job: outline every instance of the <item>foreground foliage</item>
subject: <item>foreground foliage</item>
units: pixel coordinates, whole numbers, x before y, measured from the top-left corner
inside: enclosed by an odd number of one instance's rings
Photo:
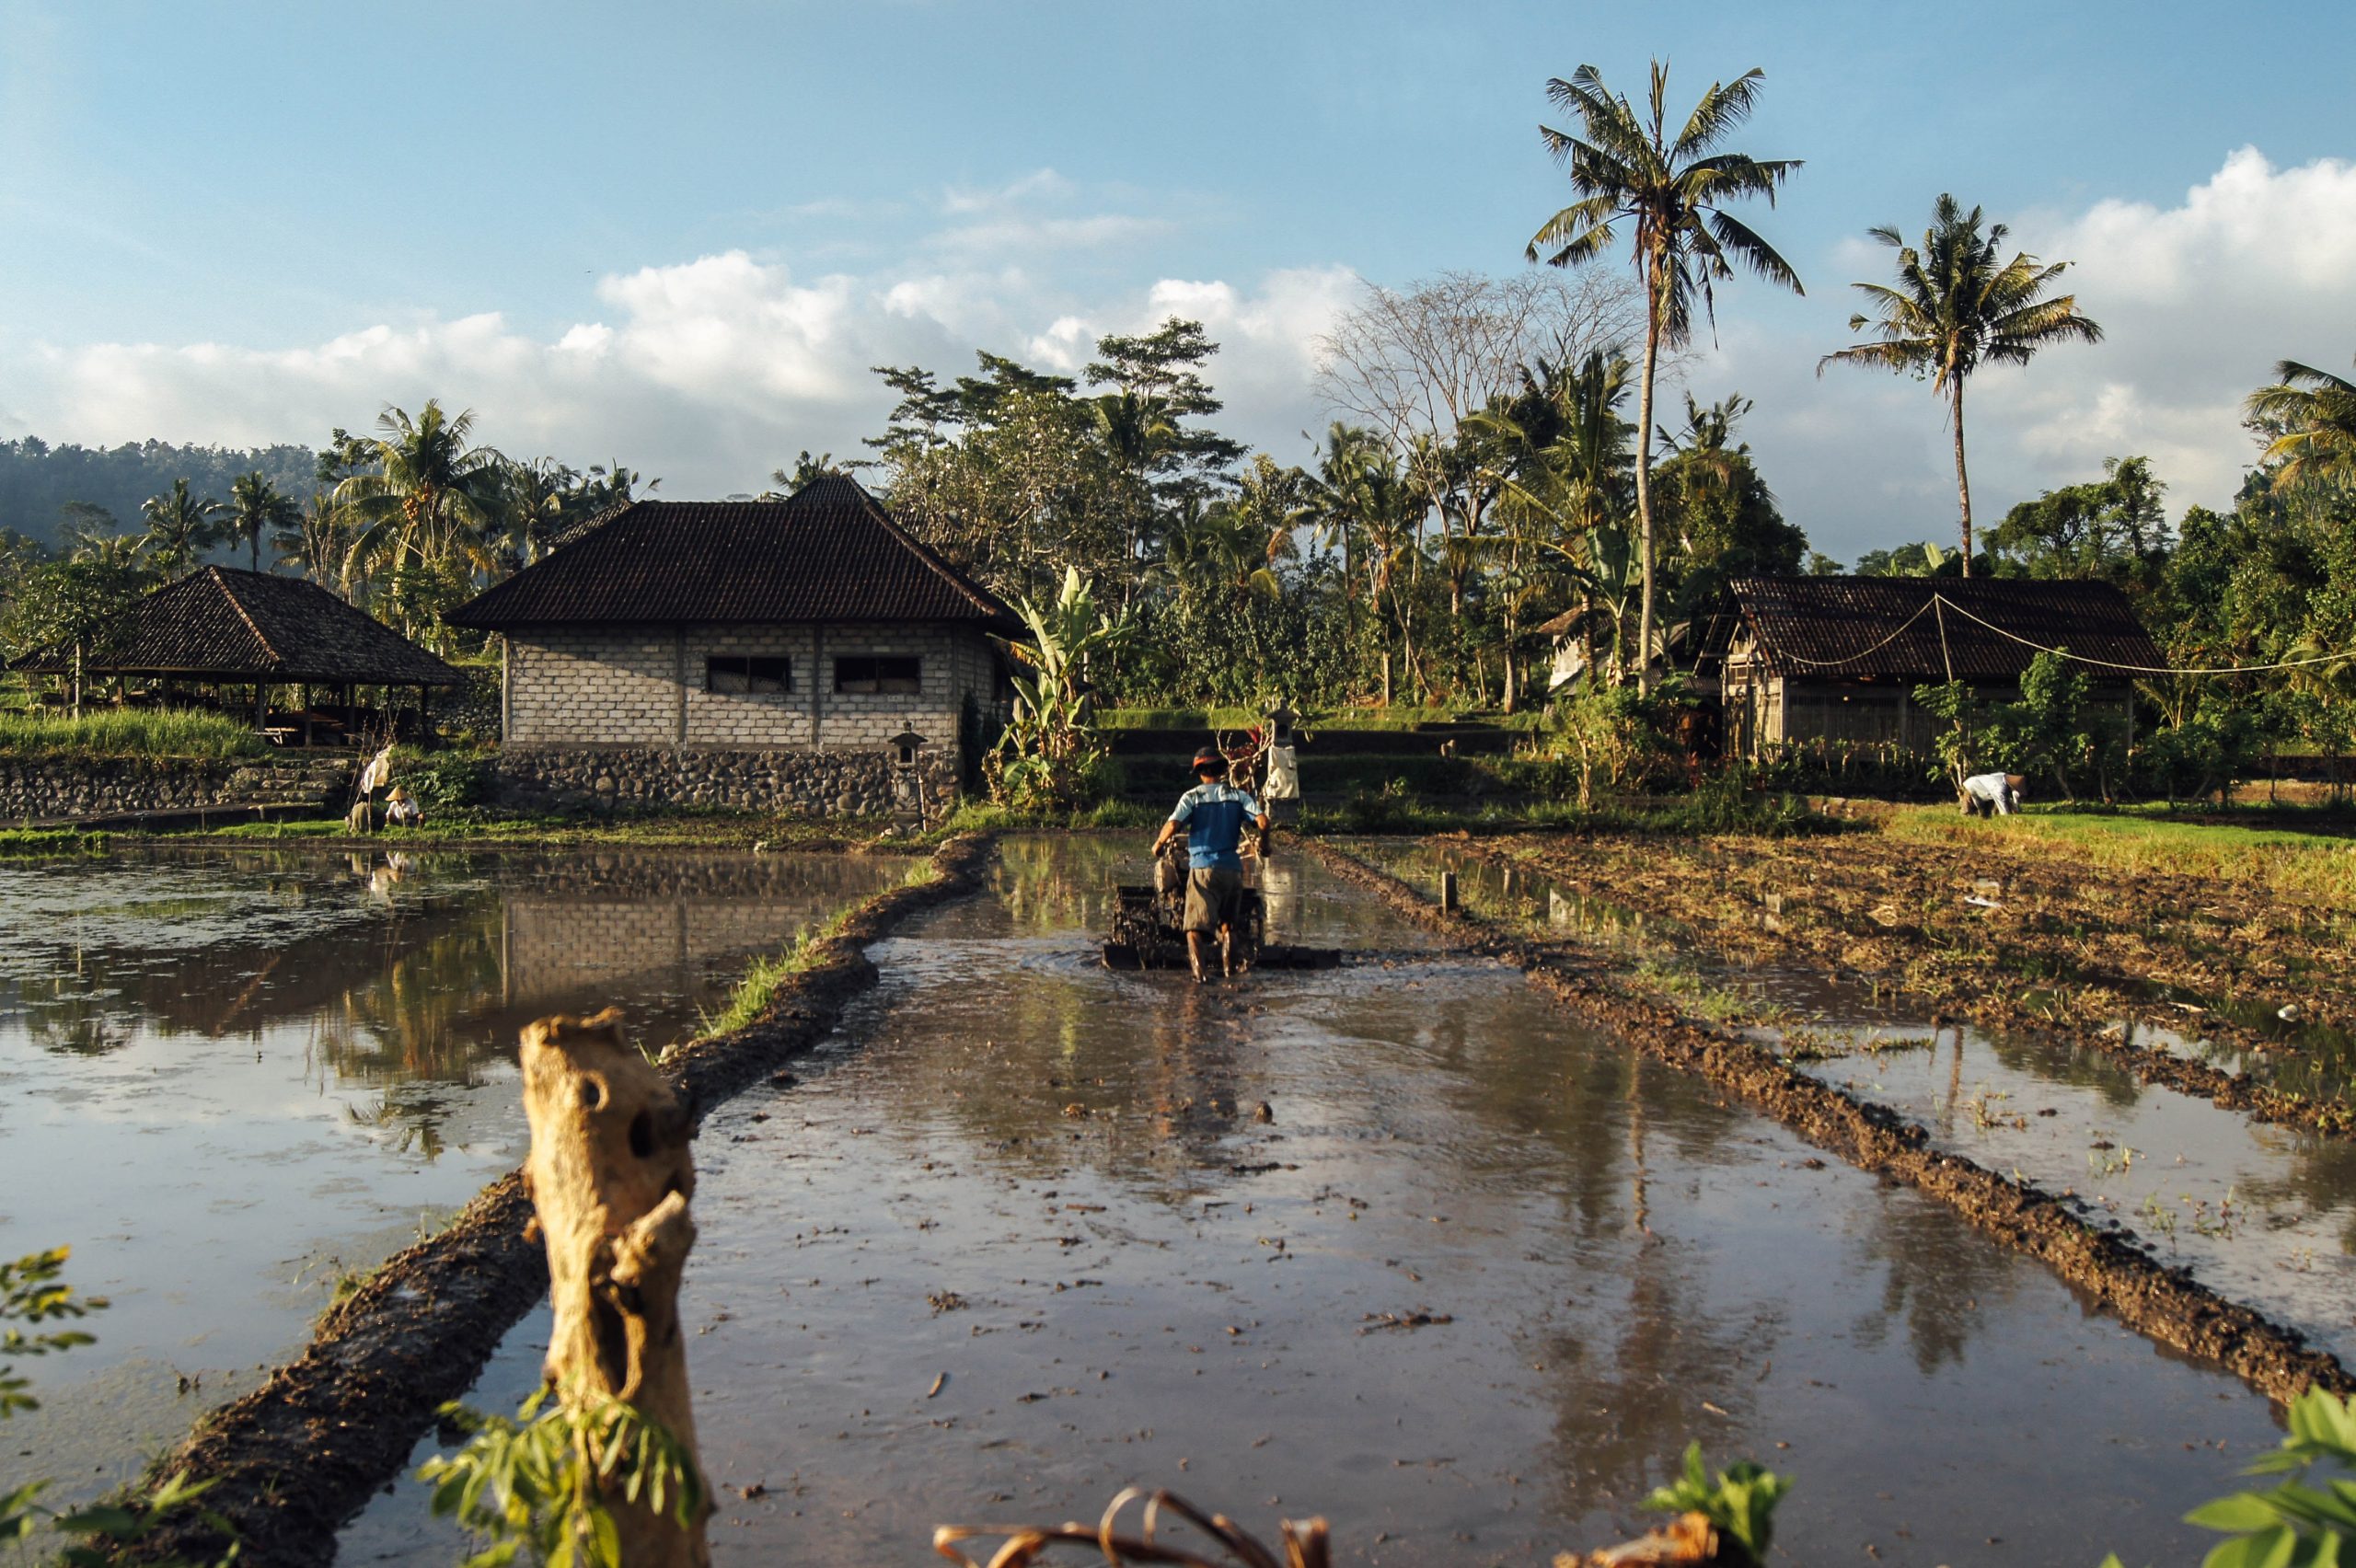
[[[2248,1468],[2246,1475],[2283,1477],[2274,1487],[2239,1491],[2205,1504],[2186,1516],[2187,1522],[2229,1536],[2204,1556],[2202,1568],[2327,1568],[2343,1561],[2343,1550],[2356,1535],[2356,1409],[2322,1389],[2311,1389],[2286,1411],[2289,1431],[2281,1447]],[[2309,1480],[2319,1464],[2336,1471],[2315,1484]],[[2123,1568],[2115,1553],[2104,1561],[2103,1568]]]
[[[30,1540],[45,1524],[62,1539],[53,1560],[66,1568],[100,1568],[118,1560],[119,1549],[148,1539],[173,1516],[191,1508],[213,1483],[192,1483],[182,1474],[168,1477],[144,1496],[101,1503],[63,1512],[44,1508],[39,1501],[52,1482],[40,1479],[0,1493],[0,1544]],[[77,1329],[25,1327],[80,1320],[110,1306],[104,1297],[79,1297],[62,1277],[71,1249],[60,1246],[0,1264],[0,1357],[30,1357],[62,1353],[96,1343],[92,1334]],[[40,1407],[27,1378],[9,1362],[0,1364],[0,1421]],[[223,1568],[239,1555],[235,1546],[213,1568]],[[189,1568],[176,1559],[165,1559],[156,1568]],[[227,1533],[222,1522],[208,1514],[207,1521]]]
[[[626,1568],[608,1498],[641,1504],[689,1528],[703,1506],[706,1486],[688,1452],[671,1434],[621,1400],[602,1399],[576,1406],[544,1388],[525,1401],[513,1420],[472,1411],[459,1402],[443,1406],[442,1416],[472,1435],[457,1454],[428,1459],[418,1475],[433,1485],[433,1512],[489,1540],[484,1550],[466,1559],[466,1568],[501,1568],[525,1562],[551,1568]]]

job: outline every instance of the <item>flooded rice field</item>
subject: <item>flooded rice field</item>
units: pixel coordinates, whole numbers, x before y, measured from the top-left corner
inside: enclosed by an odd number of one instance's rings
[[[309,1325],[344,1280],[410,1243],[521,1159],[525,1136],[513,1065],[518,1027],[534,1016],[618,1001],[653,1047],[694,1032],[699,1011],[723,1000],[752,953],[776,951],[804,927],[907,874],[896,858],[608,852],[485,855],[130,848],[106,857],[0,860],[0,1257],[71,1243],[70,1282],[113,1305],[88,1323],[98,1344],[26,1365],[44,1408],[9,1423],[9,1436],[78,1498],[123,1478],[308,1338]]]
[[[1717,962],[1681,928],[1565,888],[1544,872],[1497,864],[1448,846],[1358,845],[1397,874],[1427,888],[1453,870],[1469,908],[1535,933],[1616,947],[1667,982],[1716,988],[1717,996],[1776,1020],[1753,1029],[1810,1075],[1897,1111],[1930,1133],[1933,1144],[2064,1196],[2093,1224],[2131,1231],[2161,1261],[2184,1266],[2219,1294],[2258,1309],[2345,1360],[2356,1359],[2356,1140],[2260,1123],[2206,1100],[2139,1081],[2113,1055],[2069,1040],[2067,1031],[2014,1033],[1940,1020],[1819,973]],[[2154,1043],[2155,1048],[2193,1049],[2179,1034]]]
[[[1796,1478],[1777,1538],[1789,1561],[1940,1563],[2189,1560],[2206,1541],[2177,1517],[2278,1438],[2268,1403],[2225,1375],[2161,1353],[1936,1204],[1850,1168],[1621,1044],[1574,1026],[1513,968],[1434,948],[1406,921],[1300,857],[1269,870],[1273,925],[1284,938],[1352,950],[1349,967],[1196,987],[1179,974],[1114,974],[1096,963],[1112,883],[1145,875],[1137,845],[1068,838],[1006,842],[992,894],[925,915],[872,950],[884,978],[791,1086],[752,1091],[714,1113],[699,1142],[698,1241],[683,1297],[703,1454],[716,1491],[715,1561],[748,1564],[926,1560],[934,1524],[1090,1519],[1128,1482],[1164,1485],[1253,1525],[1323,1513],[1350,1562],[1537,1562],[1641,1528],[1641,1500],[1695,1437],[1717,1463],[1752,1456]],[[346,1531],[345,1562],[447,1563],[458,1543],[404,1482]],[[513,1331],[473,1401],[510,1409],[537,1382],[545,1311]]]

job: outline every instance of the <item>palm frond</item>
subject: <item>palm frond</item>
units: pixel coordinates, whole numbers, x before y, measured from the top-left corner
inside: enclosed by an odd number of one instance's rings
[[[1670,159],[1680,162],[1692,158],[1748,119],[1753,110],[1765,73],[1755,66],[1730,83],[1714,84],[1697,104],[1682,132],[1669,148]]]
[[[1713,211],[1707,219],[1712,235],[1720,247],[1742,259],[1755,274],[1803,296],[1806,292],[1795,270],[1766,240],[1727,213]]]

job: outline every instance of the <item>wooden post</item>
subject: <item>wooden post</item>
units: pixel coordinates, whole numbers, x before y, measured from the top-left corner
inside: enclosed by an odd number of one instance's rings
[[[608,1009],[586,1020],[563,1015],[536,1020],[523,1031],[520,1061],[531,1145],[524,1171],[548,1251],[553,1323],[544,1376],[566,1403],[577,1409],[609,1398],[624,1401],[675,1438],[700,1471],[676,1298],[682,1269],[696,1232],[687,1206],[694,1188],[690,1121],[661,1075],[624,1038],[619,1009]],[[616,1492],[607,1496],[620,1536],[621,1561],[634,1568],[708,1568],[704,1525],[710,1503],[687,1530]]]
[[[1461,908],[1460,892],[1457,873],[1452,870],[1443,870],[1440,876],[1440,904],[1442,912],[1446,914],[1457,914]]]

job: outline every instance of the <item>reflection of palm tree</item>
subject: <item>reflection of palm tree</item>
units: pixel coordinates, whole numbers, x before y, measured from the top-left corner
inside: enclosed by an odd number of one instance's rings
[[[1872,1230],[1856,1244],[1866,1259],[1887,1265],[1879,1309],[1862,1313],[1852,1327],[1852,1338],[1866,1348],[1883,1343],[1893,1322],[1903,1321],[1917,1368],[1926,1376],[1949,1364],[1960,1365],[1972,1333],[1992,1316],[1977,1309],[1977,1303],[2009,1298],[2027,1264],[2004,1253],[1947,1210],[1910,1192],[1885,1189],[1875,1193],[1870,1205]]]

